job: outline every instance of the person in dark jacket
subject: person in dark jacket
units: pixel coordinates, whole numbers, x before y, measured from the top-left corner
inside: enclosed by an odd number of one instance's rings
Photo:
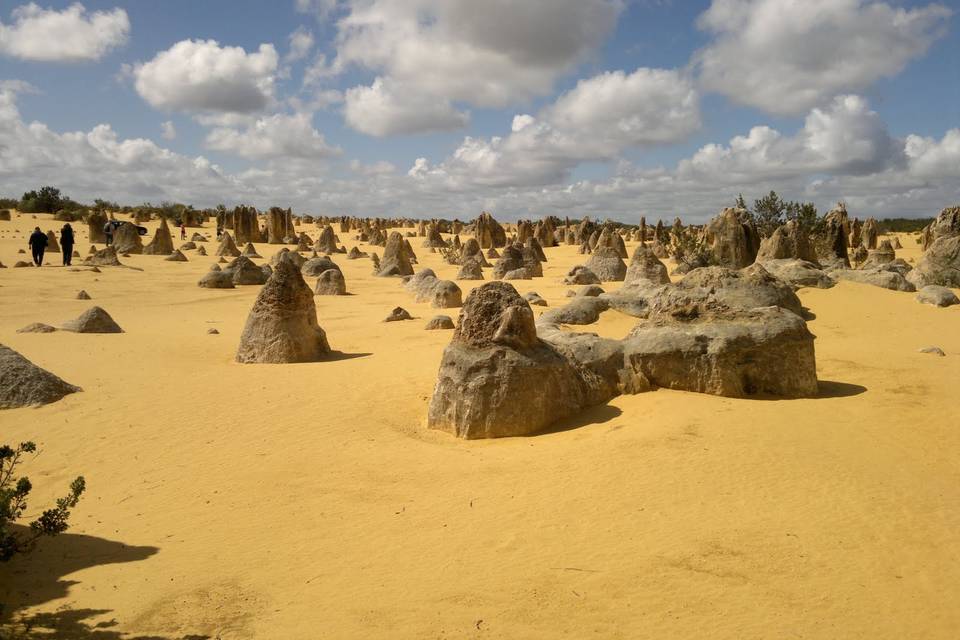
[[[62,228],[60,241],[62,252],[64,266],[71,266],[72,257],[74,244],[75,244],[74,233],[72,227],[68,222]]]
[[[48,242],[47,236],[41,231],[39,227],[36,227],[34,232],[31,235],[28,242],[31,249],[34,262],[37,267],[42,266],[44,255]]]
[[[113,232],[114,228],[111,221],[108,221],[104,226],[103,230],[106,238],[106,245],[109,246],[112,244]]]

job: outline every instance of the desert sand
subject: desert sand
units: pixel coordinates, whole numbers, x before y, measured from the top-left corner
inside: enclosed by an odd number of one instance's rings
[[[88,486],[68,533],[0,569],[0,597],[8,615],[60,628],[60,638],[204,637],[219,638],[956,638],[960,632],[960,424],[960,309],[917,304],[914,295],[843,281],[830,290],[801,289],[798,296],[813,315],[820,397],[800,400],[741,400],[667,390],[620,396],[538,436],[466,442],[425,427],[427,406],[450,332],[422,328],[439,310],[417,303],[397,279],[373,277],[370,260],[333,256],[345,274],[349,296],[316,296],[318,320],[339,358],[310,364],[243,365],[233,362],[240,333],[259,286],[213,291],[195,286],[217,257],[186,251],[186,264],[137,255],[99,273],[54,267],[0,270],[0,341],[84,390],[41,408],[0,411],[0,442],[35,440],[43,452],[23,468],[35,484],[33,503],[38,509],[62,493],[73,476],[84,474]],[[126,332],[114,335],[16,334],[32,321],[58,325],[94,304],[104,307]],[[519,292],[537,291],[555,308],[566,301],[562,275],[583,259],[572,245],[546,249],[545,277],[515,283]],[[0,261],[12,268],[33,226],[60,231],[48,215],[0,222]],[[587,330],[622,338],[636,320],[611,310]],[[458,271],[411,239],[420,263],[450,280]],[[416,320],[382,323],[394,306],[404,306]],[[915,236],[902,236],[901,258],[919,257]],[[85,224],[75,223],[81,256],[88,249]],[[930,344],[944,349],[946,358],[917,352]],[[266,260],[281,247],[257,244]],[[47,264],[59,265],[60,254],[47,254]],[[479,282],[459,282],[465,294]],[[93,300],[74,299],[83,288]]]

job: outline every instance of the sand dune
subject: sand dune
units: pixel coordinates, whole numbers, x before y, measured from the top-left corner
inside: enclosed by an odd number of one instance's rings
[[[24,470],[34,479],[36,507],[57,496],[81,472],[89,489],[75,512],[71,532],[0,569],[0,600],[19,615],[51,611],[63,625],[72,615],[76,629],[115,619],[111,632],[179,638],[190,633],[218,638],[869,638],[956,638],[960,629],[960,436],[956,383],[960,380],[960,309],[919,305],[912,295],[844,281],[831,290],[802,289],[798,296],[812,312],[821,398],[798,400],[740,400],[665,390],[617,398],[537,437],[465,442],[425,428],[427,405],[450,332],[422,330],[438,311],[418,302],[394,279],[372,277],[370,260],[337,258],[352,296],[316,296],[318,318],[338,359],[297,365],[241,365],[233,362],[240,333],[259,286],[204,290],[195,283],[217,258],[186,250],[187,264],[140,255],[120,259],[142,271],[104,267],[101,273],[60,268],[0,270],[0,341],[84,390],[49,406],[0,412],[0,441],[36,440],[43,453]],[[58,325],[94,304],[104,307],[126,332],[117,335],[17,334],[15,330],[34,321]],[[543,278],[516,283],[519,291],[537,290],[553,308],[566,302],[562,274],[583,260],[571,245],[548,249]],[[0,261],[12,267],[33,225],[60,230],[48,216],[0,222]],[[611,311],[588,329],[610,337],[624,337],[636,320]],[[451,280],[458,271],[412,239],[420,264]],[[409,309],[415,321],[382,323],[395,305]],[[904,236],[901,258],[920,255],[914,237]],[[79,252],[87,254],[86,227],[77,222]],[[948,357],[917,353],[927,345],[940,346]],[[280,246],[256,245],[267,260]],[[479,282],[461,282],[464,295]],[[93,300],[74,299],[83,288]]]

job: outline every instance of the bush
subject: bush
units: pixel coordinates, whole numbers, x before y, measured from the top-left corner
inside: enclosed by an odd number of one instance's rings
[[[80,475],[70,485],[69,493],[56,501],[56,506],[46,510],[35,520],[29,523],[26,532],[16,533],[12,527],[22,516],[27,507],[27,498],[32,488],[30,480],[25,477],[18,478],[14,475],[24,455],[36,453],[37,449],[35,443],[27,441],[22,443],[15,449],[7,445],[0,446],[0,562],[9,561],[14,555],[31,551],[41,537],[59,535],[67,530],[70,510],[76,506],[85,488],[85,479]]]
[[[879,221],[878,225],[881,232],[886,233],[907,233],[918,232],[934,221],[934,218],[921,218],[917,219],[897,218],[887,218]]]
[[[60,190],[56,188],[48,186],[44,186],[38,191],[33,191],[25,192],[22,197],[18,206],[18,210],[25,213],[52,213],[60,209],[64,208],[64,200],[61,196]]]

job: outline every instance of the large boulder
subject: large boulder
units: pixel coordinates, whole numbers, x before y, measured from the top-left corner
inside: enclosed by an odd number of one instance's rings
[[[760,242],[759,235],[745,210],[737,208],[725,208],[704,227],[704,239],[712,255],[714,264],[733,269],[740,269],[748,266],[754,262],[757,256]]]
[[[223,289],[231,289],[235,288],[232,272],[227,272],[218,268],[209,270],[199,281],[198,286],[202,288]]]
[[[627,267],[623,261],[618,250],[610,246],[602,246],[598,245],[594,250],[585,266],[597,276],[602,282],[617,281],[622,281],[626,279]]]
[[[229,257],[239,257],[241,253],[229,232],[224,231],[217,249],[215,253],[216,256]]]
[[[651,284],[658,285],[671,283],[667,268],[656,255],[652,248],[640,244],[634,251],[630,264],[627,269],[624,281],[624,286],[635,286]]]
[[[459,437],[470,439],[525,435],[539,431],[561,419],[579,412],[583,407],[608,399],[589,391],[586,378],[572,361],[537,337],[533,314],[528,304],[509,283],[489,282],[473,290],[465,302],[452,338],[442,357],[438,378],[428,412],[428,427],[449,431]]]
[[[797,289],[805,287],[825,288],[832,288],[836,283],[829,275],[815,264],[805,260],[788,258],[759,261],[757,263],[778,279]]]
[[[341,271],[340,267],[328,257],[324,256],[309,259],[302,263],[300,267],[302,272],[305,277],[318,277],[326,271],[331,270]]]
[[[114,231],[112,245],[118,253],[125,254],[143,254],[143,246],[142,241],[136,226],[130,223],[126,222],[117,227]]]
[[[936,285],[928,285],[920,289],[916,297],[920,303],[934,305],[940,307],[945,307],[960,304],[960,299],[953,291],[948,288]]]
[[[17,352],[0,343],[0,409],[10,409],[31,406],[39,406],[58,401],[65,396],[83,390],[79,387],[68,383],[52,373],[34,364]]]
[[[174,249],[172,236],[169,227],[165,218],[162,218],[153,239],[143,249],[143,253],[147,255],[158,255],[167,256],[173,253]]]
[[[731,397],[748,397],[759,393],[791,398],[815,396],[818,392],[813,335],[809,331],[803,319],[794,313],[777,307],[761,307],[748,310],[725,311],[708,318],[689,321],[664,320],[643,322],[633,329],[624,343],[625,369],[621,376],[627,389],[638,391],[659,387]]]
[[[423,269],[406,281],[404,286],[409,290],[415,293],[417,302],[429,302],[433,308],[454,308],[462,306],[462,293],[459,287],[452,281],[438,279],[431,269]]]
[[[315,295],[346,295],[346,285],[344,277],[340,270],[336,269],[329,269],[319,274],[314,290]]]
[[[269,275],[262,268],[258,266],[251,260],[245,256],[241,256],[236,258],[223,268],[223,273],[228,273],[235,285],[261,285],[267,282]]]
[[[863,269],[834,269],[829,271],[829,275],[834,279],[851,281],[897,291],[912,292],[916,290],[915,285],[911,282],[897,269],[888,265],[882,265]]]
[[[791,259],[802,260],[817,266],[818,262],[816,252],[805,229],[794,219],[777,228],[770,237],[762,240],[755,260],[762,263],[770,260]]]
[[[121,266],[115,246],[109,246],[103,249],[95,251],[92,255],[88,255],[84,260],[84,264],[88,266]]]
[[[587,267],[582,265],[574,265],[564,278],[563,284],[572,285],[577,285],[600,284],[601,280],[594,272]]]
[[[387,240],[383,256],[376,271],[376,275],[382,277],[413,275],[414,271],[408,254],[404,245],[404,238],[400,232],[393,231]]]
[[[240,363],[286,363],[319,361],[331,352],[324,330],[318,325],[313,294],[297,267],[290,260],[281,260],[258,295],[243,330],[236,358]]]
[[[937,285],[956,288],[960,286],[960,207],[952,207],[943,210],[925,231],[924,239],[925,251],[910,274],[909,279],[915,286]]]
[[[105,310],[98,306],[94,306],[83,313],[76,319],[63,323],[61,329],[68,331],[79,333],[99,333],[104,334],[123,333],[123,330]]]

